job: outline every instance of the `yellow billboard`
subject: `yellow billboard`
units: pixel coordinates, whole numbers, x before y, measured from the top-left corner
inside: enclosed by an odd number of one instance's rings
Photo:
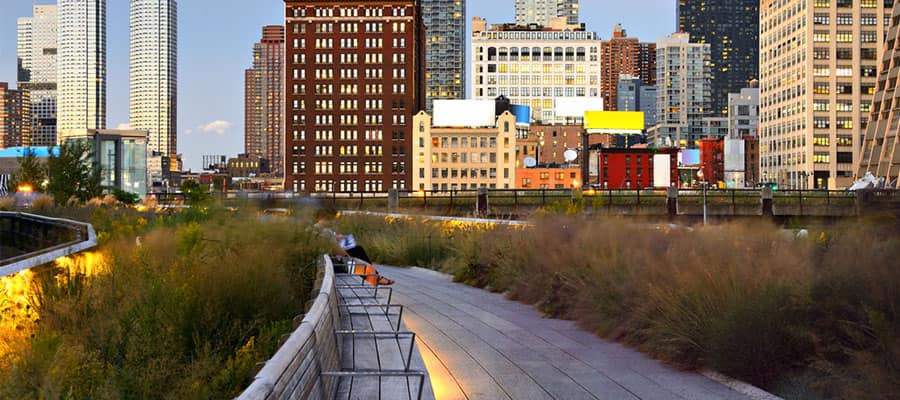
[[[584,115],[584,128],[590,133],[626,133],[639,132],[644,129],[644,112],[610,111],[586,111]]]

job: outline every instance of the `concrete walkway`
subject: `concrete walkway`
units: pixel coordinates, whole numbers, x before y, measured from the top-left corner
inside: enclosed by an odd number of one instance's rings
[[[544,318],[531,306],[507,300],[500,295],[452,282],[449,276],[421,269],[405,269],[381,266],[379,272],[395,281],[394,302],[406,305],[404,320],[409,329],[416,332],[418,345],[429,371],[435,399],[692,399],[701,400],[749,398],[699,374],[677,371],[624,346],[602,340],[576,326],[574,322]]]

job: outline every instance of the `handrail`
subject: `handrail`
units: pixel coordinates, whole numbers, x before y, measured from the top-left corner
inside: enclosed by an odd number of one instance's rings
[[[74,254],[96,246],[97,242],[96,232],[91,224],[67,219],[49,217],[21,212],[0,212],[0,218],[13,218],[46,225],[52,225],[75,232],[75,239],[35,251],[0,260],[0,276],[11,275],[21,271],[51,262],[61,257]]]
[[[288,397],[294,393],[307,391],[306,387],[318,386],[321,394],[334,392],[323,388],[324,383],[315,381],[321,379],[321,372],[333,369],[332,367],[323,365],[323,359],[340,359],[336,342],[326,348],[321,348],[316,336],[317,328],[328,321],[334,321],[337,299],[332,261],[328,255],[323,255],[324,277],[314,302],[298,327],[257,374],[251,384],[237,399],[242,400],[258,400]],[[314,372],[305,376],[310,381],[294,376],[297,372],[302,375],[304,371],[297,371],[294,366],[309,356],[313,353],[312,361]],[[301,351],[308,344],[313,344],[307,352]],[[333,330],[329,329],[327,334],[333,335]],[[322,352],[334,353],[329,355]]]

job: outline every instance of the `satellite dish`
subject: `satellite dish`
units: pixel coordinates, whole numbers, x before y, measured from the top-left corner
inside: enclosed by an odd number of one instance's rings
[[[531,168],[536,166],[537,164],[537,162],[535,158],[533,157],[526,157],[524,160],[524,164],[527,168]]]
[[[578,155],[578,153],[574,150],[569,149],[565,151],[563,155],[565,159],[567,162],[571,162],[577,159]]]

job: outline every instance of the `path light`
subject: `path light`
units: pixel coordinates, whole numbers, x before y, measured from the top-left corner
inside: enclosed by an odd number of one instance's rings
[[[32,193],[33,191],[33,187],[29,184],[22,184],[17,187],[17,192],[22,193]]]

